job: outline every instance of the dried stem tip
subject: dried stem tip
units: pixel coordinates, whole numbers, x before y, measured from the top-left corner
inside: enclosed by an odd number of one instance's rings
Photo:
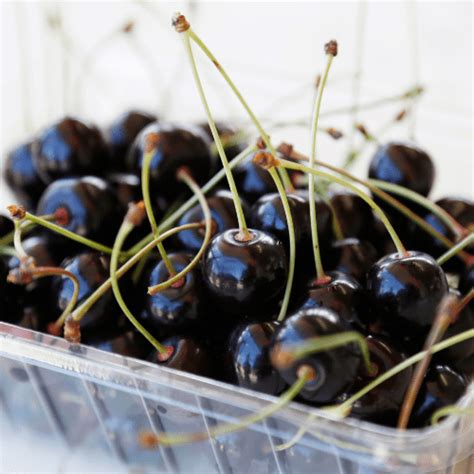
[[[271,361],[274,367],[281,369],[286,369],[290,367],[295,361],[293,353],[284,349],[281,345],[277,345],[271,352]]]
[[[172,25],[178,33],[182,33],[186,31],[190,28],[190,24],[187,20],[185,16],[178,12],[173,15],[172,20]]]
[[[260,150],[264,150],[266,147],[266,145],[262,137],[261,136],[257,139],[256,143],[256,147]]]
[[[75,320],[70,314],[66,320],[64,327],[64,337],[68,342],[73,343],[80,343],[81,339],[80,322]]]
[[[325,130],[328,135],[330,135],[333,139],[337,140],[343,137],[343,133],[339,130],[335,128],[331,127],[329,127]]]
[[[150,153],[152,152],[157,148],[160,141],[160,137],[158,133],[150,133],[146,135],[145,148],[145,153]]]
[[[127,213],[125,217],[126,221],[130,223],[135,227],[140,226],[144,219],[146,215],[145,205],[143,201],[139,201],[138,203],[130,203],[128,209]]]
[[[123,26],[122,30],[124,33],[128,33],[132,32],[135,26],[135,25],[134,21],[129,21]]]
[[[355,128],[368,140],[372,139],[371,138],[371,136],[369,133],[367,129],[363,124],[359,123],[355,125]]]
[[[6,207],[8,211],[9,211],[12,218],[14,219],[18,219],[20,220],[24,218],[26,214],[26,209],[22,206],[14,205],[10,205]]]
[[[160,443],[158,437],[155,433],[147,431],[142,431],[144,432],[139,433],[138,440],[140,446],[147,449],[152,449],[158,447]]]
[[[337,56],[338,52],[338,44],[336,40],[331,40],[323,46],[326,54],[331,55],[334,57]]]
[[[394,120],[397,122],[401,121],[405,118],[407,114],[407,110],[405,109],[403,109],[396,115]]]
[[[282,155],[287,157],[291,157],[293,153],[293,145],[283,142],[277,147],[277,151],[282,154]]]
[[[260,151],[255,154],[255,155],[253,159],[253,163],[258,166],[259,166],[264,169],[268,170],[274,167],[279,165],[279,160],[270,153],[268,152]]]

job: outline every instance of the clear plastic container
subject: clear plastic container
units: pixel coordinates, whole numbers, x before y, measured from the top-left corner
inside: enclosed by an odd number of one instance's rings
[[[81,345],[72,345],[63,340],[0,322],[0,470],[63,472],[186,472],[213,473],[334,473],[431,472],[469,474],[474,473],[474,416],[450,417],[434,427],[404,433],[351,419],[335,420],[327,413],[294,403],[274,416],[243,431],[192,444],[147,450],[137,445],[138,434],[143,430],[178,432],[206,430],[214,424],[232,420],[260,409],[276,399],[204,378],[160,367],[150,363],[105,352]],[[284,451],[275,451],[275,446],[292,438],[298,428],[306,423],[309,429],[296,445]],[[461,406],[474,407],[474,383],[460,402]],[[308,425],[309,414],[314,417]]]

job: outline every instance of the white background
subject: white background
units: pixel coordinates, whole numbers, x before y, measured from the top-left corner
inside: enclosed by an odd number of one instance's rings
[[[357,68],[358,57],[362,58],[361,101],[401,93],[419,80],[427,89],[417,108],[415,135],[417,142],[433,156],[438,170],[434,196],[452,193],[473,196],[472,89],[472,2],[259,2],[78,2],[2,2],[1,119],[0,150],[4,151],[68,111],[104,126],[120,112],[133,106],[155,111],[164,119],[201,120],[203,114],[179,36],[170,26],[171,14],[178,9],[187,14],[197,32],[221,61],[267,126],[274,120],[309,119],[314,95],[313,80],[324,67],[323,43],[332,38],[339,40],[340,54],[334,61],[322,112],[353,103],[354,72]],[[245,120],[245,116],[216,72],[199,54],[201,70],[216,117]],[[369,129],[375,132],[403,107],[401,103],[359,115]],[[289,127],[282,131],[269,130],[276,142],[283,139],[307,152],[309,129]],[[335,142],[324,136],[320,140],[320,159],[340,164],[348,146],[346,142]],[[335,126],[347,131],[351,121],[350,116],[325,117],[323,125]],[[403,139],[408,138],[410,123],[409,121],[391,130],[385,137]],[[374,148],[370,148],[356,168],[361,175],[366,174],[367,162]],[[63,30],[49,28],[46,19],[60,15]],[[3,183],[0,192],[0,206],[11,200]],[[134,31],[128,34],[121,33],[120,28],[128,21],[134,21]],[[279,100],[289,95],[292,100]]]

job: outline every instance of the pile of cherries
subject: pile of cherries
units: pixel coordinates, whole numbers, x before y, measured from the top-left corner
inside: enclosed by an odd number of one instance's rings
[[[108,351],[149,360],[164,366],[210,377],[276,396],[297,380],[301,366],[313,368],[313,378],[301,390],[297,399],[314,407],[341,403],[375,378],[421,350],[442,301],[450,292],[461,298],[474,288],[473,245],[464,249],[465,260],[456,255],[441,266],[435,261],[447,248],[396,209],[375,197],[409,250],[403,256],[395,250],[384,226],[361,197],[331,185],[324,198],[316,197],[317,229],[322,260],[326,272],[323,278],[315,276],[307,187],[299,189],[301,171],[288,172],[295,188],[287,194],[295,228],[296,250],[295,276],[286,318],[276,321],[288,278],[288,226],[283,206],[270,174],[251,160],[262,150],[252,152],[232,170],[249,228],[247,238],[241,238],[232,195],[222,180],[206,196],[212,217],[212,238],[199,263],[177,282],[151,296],[146,289],[169,279],[169,269],[156,251],[152,251],[120,279],[120,288],[127,304],[143,326],[170,351],[163,358],[122,314],[110,288],[80,318],[81,343]],[[212,136],[207,125],[180,126],[163,122],[147,112],[133,111],[121,115],[104,133],[77,118],[65,117],[9,153],[5,162],[4,178],[25,210],[110,250],[130,203],[142,200],[141,172],[148,136],[157,138],[149,170],[150,196],[155,218],[159,222],[189,199],[190,191],[176,176],[183,167],[201,187],[219,171],[219,161],[212,147]],[[10,217],[0,216],[0,320],[47,333],[71,300],[74,288],[71,279],[53,269],[65,269],[77,278],[80,289],[77,304],[79,308],[109,277],[110,253],[71,239],[44,226],[22,226],[22,247],[37,267],[52,268],[52,277],[19,282],[7,276],[21,272],[22,258],[13,252],[13,222]],[[474,374],[474,338],[435,354],[427,372],[410,419],[410,427],[424,427],[438,408],[457,402]],[[429,155],[410,143],[392,142],[378,148],[371,162],[368,177],[399,185],[427,197],[434,181],[434,165]],[[394,427],[413,372],[411,366],[375,388],[353,404],[350,416]],[[281,347],[295,347],[315,338],[347,332],[359,331],[368,345],[373,371],[367,372],[359,346],[353,342],[310,354],[286,364],[279,364]],[[178,272],[187,266],[204,242],[204,225],[179,232],[163,242],[172,266]],[[462,198],[448,197],[436,201],[463,229],[474,230],[474,202]],[[411,200],[396,197],[448,239],[455,241],[457,236],[439,218]],[[474,302],[465,306],[444,335],[450,337],[474,327]],[[234,140],[239,133],[222,123],[218,127],[229,159],[241,153],[247,144]],[[175,225],[204,222],[202,206],[195,205],[180,215]],[[129,236],[126,245],[140,244],[150,231],[146,218]]]

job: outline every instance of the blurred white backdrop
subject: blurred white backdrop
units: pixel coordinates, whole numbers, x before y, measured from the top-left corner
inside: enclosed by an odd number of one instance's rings
[[[1,121],[0,149],[3,153],[10,147],[37,132],[45,125],[67,113],[81,116],[104,127],[117,115],[131,106],[156,112],[166,120],[198,120],[204,117],[179,36],[170,26],[171,15],[178,10],[186,14],[194,28],[224,65],[277,142],[281,139],[294,143],[299,149],[306,150],[309,142],[309,128],[290,126],[273,131],[270,125],[275,121],[309,120],[315,91],[313,81],[324,65],[323,43],[332,38],[339,40],[340,52],[334,62],[323,104],[323,112],[354,103],[355,73],[361,64],[360,102],[403,93],[419,81],[426,89],[416,108],[415,140],[435,158],[438,173],[434,196],[451,193],[473,196],[472,88],[473,80],[472,2],[148,2],[138,1],[7,2],[1,3],[1,78]],[[199,64],[216,117],[246,123],[246,117],[215,70],[199,52]],[[375,132],[405,106],[402,102],[359,113],[359,119]],[[348,144],[322,136],[319,158],[336,163],[342,163]],[[346,114],[325,116],[324,125],[334,126],[348,132],[353,118]],[[408,138],[413,121],[409,118],[386,134],[384,138]],[[364,175],[373,148],[369,147],[355,168]],[[0,183],[0,207],[11,199],[5,185]],[[134,27],[128,33],[123,30],[128,23]]]

